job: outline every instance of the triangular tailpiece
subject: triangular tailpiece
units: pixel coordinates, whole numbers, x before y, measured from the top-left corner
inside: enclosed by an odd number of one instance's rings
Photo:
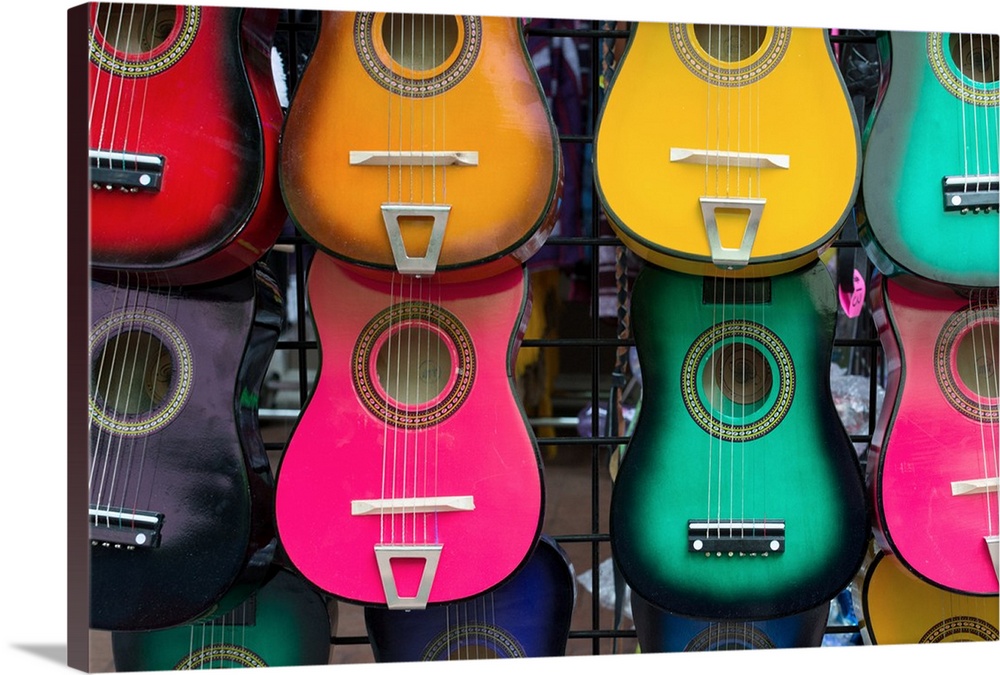
[[[393,609],[422,609],[426,607],[437,568],[442,548],[442,544],[428,544],[424,545],[375,545],[374,549],[388,608]],[[422,571],[415,595],[402,597],[399,590],[395,571],[392,564],[393,560],[417,560],[423,562]]]
[[[397,271],[402,274],[421,275],[432,275],[436,270],[450,210],[450,205],[382,204],[381,209]],[[421,256],[410,256],[407,251],[400,223],[401,218],[433,219],[431,230],[425,253]]]
[[[766,200],[761,198],[739,198],[701,197],[700,201],[704,223],[709,242],[711,256],[714,264],[720,267],[731,269],[742,268],[748,264]],[[748,211],[747,222],[739,248],[723,247],[721,240],[717,218],[717,213],[719,209],[729,211]]]

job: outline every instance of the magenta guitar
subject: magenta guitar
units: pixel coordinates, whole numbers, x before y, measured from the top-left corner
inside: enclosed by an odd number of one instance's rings
[[[892,551],[904,566],[927,582],[954,592],[982,595],[998,594],[998,537],[1000,522],[997,494],[998,474],[998,398],[997,366],[1000,331],[996,288],[956,290],[911,276],[884,278],[872,289],[873,314],[885,352],[888,378],[886,396],[868,457],[869,483],[873,492],[876,539],[882,549]]]
[[[387,280],[372,278],[320,251],[312,261],[307,287],[320,346],[321,365],[314,388],[293,432],[278,469],[276,507],[279,536],[292,564],[318,587],[345,600],[393,608],[413,608],[465,599],[492,589],[515,573],[531,554],[540,530],[543,498],[541,468],[536,442],[513,389],[512,362],[526,323],[529,295],[523,266],[476,282],[457,284],[398,274]]]

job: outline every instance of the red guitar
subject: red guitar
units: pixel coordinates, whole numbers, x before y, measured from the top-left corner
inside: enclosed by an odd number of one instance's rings
[[[89,119],[89,157],[92,194],[90,211],[92,266],[97,270],[124,270],[146,276],[146,281],[157,284],[190,284],[218,280],[253,264],[274,243],[287,214],[277,186],[276,158],[282,117],[270,65],[271,41],[279,12],[275,10],[132,4],[91,3],[90,10]]]

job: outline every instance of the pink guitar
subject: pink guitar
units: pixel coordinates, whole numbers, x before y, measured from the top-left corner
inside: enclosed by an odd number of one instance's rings
[[[512,362],[526,323],[529,295],[523,266],[472,283],[441,283],[435,278],[397,275],[376,279],[319,251],[309,268],[308,291],[320,345],[321,367],[315,386],[285,451],[277,474],[276,515],[280,538],[292,563],[303,575],[325,591],[349,601],[392,608],[421,608],[428,604],[457,601],[491,590],[516,572],[531,554],[540,530],[543,498],[541,468],[537,445],[513,389]]]
[[[937,586],[960,593],[984,595],[998,593],[998,537],[1000,522],[997,494],[998,478],[998,358],[1000,330],[996,288],[956,290],[911,276],[884,278],[872,289],[873,314],[885,352],[888,378],[885,407],[879,417],[867,463],[875,513],[875,535],[880,547],[894,552],[899,560],[916,575]]]

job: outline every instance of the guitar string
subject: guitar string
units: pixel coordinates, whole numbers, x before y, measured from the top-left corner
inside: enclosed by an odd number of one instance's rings
[[[993,466],[997,467],[997,452],[995,436],[991,437],[990,447],[987,449],[986,429],[989,425],[991,434],[995,434],[995,424],[988,423],[988,414],[991,406],[990,399],[997,401],[996,364],[996,355],[991,348],[991,343],[996,342],[988,337],[990,323],[985,314],[993,311],[988,299],[988,291],[980,290],[970,294],[969,317],[973,356],[973,367],[978,414],[983,478],[989,480],[990,453],[992,454]],[[986,489],[984,497],[988,534],[996,534],[990,490]],[[981,351],[976,345],[977,332],[980,333]],[[980,374],[981,370],[985,371],[981,382]],[[976,362],[981,359],[982,366]],[[993,358],[991,375],[991,357]]]
[[[114,78],[113,73],[109,71],[109,79],[107,93],[103,103],[104,107],[104,111],[100,119],[101,127],[98,142],[99,149],[104,147],[104,139],[108,121],[108,112],[110,108]],[[96,108],[97,98],[99,90],[100,70],[98,70],[98,75],[95,80],[95,86],[92,103],[90,126],[92,129],[93,121],[93,115]],[[109,7],[107,14],[106,21],[102,34],[103,41],[106,46],[113,13]],[[120,35],[123,16],[125,12],[120,12],[118,18],[118,28],[116,33]],[[95,15],[99,20],[100,14],[100,4],[96,7],[97,14]]]
[[[96,408],[100,408],[100,401],[107,400],[110,389],[103,393],[99,390],[104,377],[104,372],[109,350],[107,346],[111,341],[106,337],[101,348],[99,361],[96,374],[91,373],[91,404]],[[95,424],[92,417],[90,425],[92,430],[91,435],[94,440],[88,486],[93,498],[94,479],[97,467],[101,462],[99,458],[102,445],[102,438],[105,429],[104,425]],[[116,283],[113,287],[111,305],[112,310],[117,306],[119,290],[123,287]],[[98,497],[95,507],[100,506]],[[114,354],[112,354],[111,363],[114,363]],[[108,462],[104,462],[104,472]],[[106,364],[109,369],[112,365]]]
[[[124,308],[125,316],[130,323],[126,329],[124,320],[115,336],[115,344],[108,384],[108,394],[113,395],[114,401],[110,395],[106,401],[110,415],[115,423],[126,417],[121,399],[125,381],[125,373],[131,350],[131,341],[135,333],[135,322],[138,311],[138,291],[136,288],[136,305],[130,309],[127,303]],[[108,434],[108,461],[103,474],[98,500],[98,504],[102,503],[102,495],[107,487],[107,508],[110,513],[114,495],[114,485],[120,463],[122,445],[125,434]],[[121,343],[122,335],[126,336],[123,350],[122,363],[119,363],[117,353]],[[124,404],[128,406],[128,396]]]
[[[132,123],[132,115],[135,108],[137,94],[138,82],[137,78],[121,78],[121,88],[124,89],[127,80],[129,84],[128,102],[124,121],[122,152],[126,152],[130,141],[129,137]],[[136,5],[131,3],[126,46],[126,58],[133,46],[133,31],[136,26]],[[137,53],[143,53],[142,34],[142,26],[146,26],[148,6],[144,4],[141,17],[139,35],[135,46]],[[118,120],[121,110],[121,99],[115,117],[115,122],[112,132],[112,139],[117,138],[117,130]],[[127,161],[123,155],[120,166],[124,169]],[[139,150],[140,146],[136,142],[135,151]],[[140,118],[144,111],[140,110]],[[143,78],[147,83],[149,78]]]
[[[142,371],[145,377],[151,377],[149,402],[145,415],[147,419],[153,419],[155,410],[157,406],[156,393],[165,346],[162,340],[156,339],[156,355],[150,362],[150,351],[154,341],[153,333],[148,333],[146,354]],[[126,482],[123,488],[123,496],[128,488],[128,483],[133,474],[132,467],[133,452],[138,446],[140,459],[138,468],[135,473],[135,496],[132,502],[133,516],[140,506],[140,492],[150,438],[150,434],[143,434],[140,439],[135,439],[131,442],[128,463],[125,470]],[[165,274],[158,271],[152,275],[153,282],[163,290],[163,313],[169,317],[174,310],[171,307],[171,301],[174,297],[173,289],[164,281]],[[143,294],[146,299],[146,312],[150,312],[151,306],[152,291],[147,287],[143,289]],[[167,388],[163,395],[169,396],[171,380],[174,376],[173,364],[168,362],[170,375],[166,383]],[[153,366],[151,373],[150,370],[151,362]],[[171,358],[169,352],[165,356]]]

